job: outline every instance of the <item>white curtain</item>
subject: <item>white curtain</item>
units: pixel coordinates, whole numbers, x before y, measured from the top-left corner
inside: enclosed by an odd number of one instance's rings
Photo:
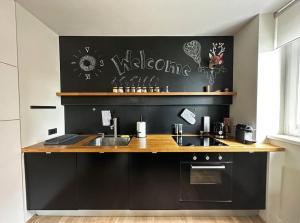
[[[300,70],[300,38],[285,45],[282,50],[285,62],[285,70],[284,68],[285,76],[285,90],[284,123],[284,133],[288,135],[293,135],[300,136],[300,80],[299,76]]]
[[[300,0],[297,0],[296,2],[276,17],[276,23],[277,47],[279,47],[299,37],[300,37]]]

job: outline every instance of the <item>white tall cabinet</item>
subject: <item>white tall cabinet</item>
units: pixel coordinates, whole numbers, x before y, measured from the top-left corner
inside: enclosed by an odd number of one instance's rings
[[[17,50],[16,37],[15,0],[1,0],[0,3],[0,82],[0,174],[1,178],[0,189],[0,222],[15,223],[19,223],[24,222],[23,206],[22,177],[21,159],[20,130],[19,100],[18,83]]]

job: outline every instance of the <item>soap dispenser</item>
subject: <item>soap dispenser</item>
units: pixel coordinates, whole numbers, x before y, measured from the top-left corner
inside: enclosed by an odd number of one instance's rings
[[[140,138],[145,138],[146,136],[146,121],[145,123],[142,119],[142,115],[141,114],[140,121],[137,122],[137,127],[136,125],[137,133],[137,137]]]

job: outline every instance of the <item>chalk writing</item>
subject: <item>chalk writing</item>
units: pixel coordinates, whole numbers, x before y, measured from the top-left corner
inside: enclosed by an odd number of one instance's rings
[[[138,87],[157,86],[159,83],[159,77],[158,77],[155,75],[153,75],[150,79],[149,76],[140,75],[136,75],[132,77],[125,76],[125,75],[120,77],[119,75],[115,76],[111,82],[111,85],[114,86],[134,86]]]
[[[154,76],[156,75],[152,76],[149,82],[150,87],[152,85],[154,80],[155,80],[156,76]]]
[[[143,81],[143,86],[145,86],[145,84],[148,78],[148,76],[145,76],[144,80]]]
[[[132,70],[140,69],[141,70],[151,70],[162,71],[168,73],[180,75],[184,76],[188,76],[191,71],[191,69],[188,65],[184,65],[176,63],[173,61],[165,59],[160,58],[156,59],[152,58],[147,58],[145,53],[144,50],[140,50],[139,53],[139,57],[133,57],[132,54],[132,50],[126,50],[125,57],[126,58],[121,58],[117,55],[114,55],[111,59],[117,71],[120,76]]]

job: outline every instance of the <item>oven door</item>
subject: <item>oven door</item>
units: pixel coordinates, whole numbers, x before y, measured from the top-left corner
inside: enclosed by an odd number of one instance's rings
[[[181,162],[180,166],[180,201],[208,202],[232,202],[232,162]]]

